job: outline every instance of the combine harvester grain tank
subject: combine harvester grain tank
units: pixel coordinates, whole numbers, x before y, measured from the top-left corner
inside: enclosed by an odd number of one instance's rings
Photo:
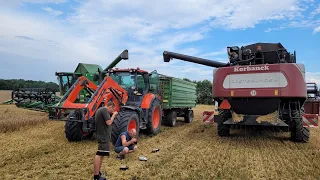
[[[116,139],[120,133],[132,128],[136,129],[138,135],[141,130],[145,131],[150,135],[156,135],[160,130],[161,124],[165,124],[171,126],[175,126],[177,117],[183,117],[187,123],[191,123],[194,117],[192,108],[196,106],[196,84],[176,78],[158,74],[156,70],[150,72],[136,68],[121,69],[113,67],[122,60],[128,59],[128,51],[125,50],[106,68],[102,71],[97,69],[92,81],[98,82],[98,86],[93,83],[87,78],[83,76],[79,77],[64,95],[56,106],[50,107],[49,114],[49,119],[61,121],[65,121],[65,130],[66,138],[70,141],[80,141],[91,137],[95,131],[95,121],[94,116],[98,108],[112,101],[116,104],[116,108],[119,112],[112,125],[112,142],[115,143]],[[79,94],[82,90],[88,93],[89,101],[79,101]]]
[[[319,107],[320,102],[318,98],[313,99],[307,98],[307,91],[305,79],[305,65],[296,63],[296,53],[291,54],[283,47],[281,43],[256,43],[239,48],[238,46],[227,47],[227,51],[229,58],[229,63],[223,63],[186,55],[165,51],[163,53],[164,61],[168,62],[173,58],[217,68],[213,70],[213,82],[212,95],[217,107],[216,111],[209,111],[204,112],[204,118],[212,117],[217,126],[218,136],[228,136],[230,133],[230,129],[236,129],[246,127],[252,127],[261,128],[270,127],[287,132],[291,132],[291,140],[298,142],[308,142],[310,136],[309,127],[318,127]]]

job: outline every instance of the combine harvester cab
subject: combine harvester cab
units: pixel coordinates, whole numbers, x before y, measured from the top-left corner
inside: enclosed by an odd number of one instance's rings
[[[120,133],[135,128],[138,136],[141,130],[145,130],[150,135],[156,135],[160,130],[162,122],[171,126],[175,125],[177,117],[185,117],[185,121],[188,123],[192,122],[194,112],[190,109],[196,105],[196,84],[182,80],[158,74],[157,71],[149,72],[136,68],[123,69],[113,68],[121,59],[128,59],[128,52],[126,49],[103,71],[98,70],[93,80],[99,82],[99,86],[95,86],[90,80],[84,77],[79,78],[66,93],[57,106],[50,108],[49,119],[55,120],[66,121],[65,128],[66,138],[70,141],[80,141],[84,139],[90,138],[95,131],[95,114],[98,108],[112,101],[116,104],[116,109],[119,113],[116,117],[112,125],[112,142],[114,143]],[[78,94],[83,90],[88,91],[90,98],[88,101],[81,102],[77,101]],[[182,94],[190,95],[191,99],[186,98]]]
[[[290,131],[292,140],[298,142],[309,142],[309,127],[317,127],[317,123],[312,126],[303,123],[311,118],[305,119],[310,111],[304,113],[304,105],[307,100],[307,91],[305,79],[305,68],[303,64],[296,64],[296,54],[291,54],[279,43],[257,43],[239,48],[235,46],[226,48],[229,58],[229,63],[223,63],[166,51],[163,54],[165,62],[169,62],[171,58],[175,58],[187,61],[217,68],[213,70],[213,82],[212,95],[216,105],[216,111],[208,112],[204,112],[204,121],[214,120],[217,125],[218,136],[229,136],[231,128],[237,129],[245,127],[265,128],[270,127],[277,130]]]

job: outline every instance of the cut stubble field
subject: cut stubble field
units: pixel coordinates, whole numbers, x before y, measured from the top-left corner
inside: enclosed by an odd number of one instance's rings
[[[11,92],[13,91],[7,90],[0,90],[0,104],[6,101],[11,99]]]
[[[195,120],[190,124],[186,124],[181,121],[177,127],[170,127],[162,126],[162,130],[157,136],[149,137],[142,135],[139,139],[137,152],[127,155],[125,159],[120,161],[115,158],[116,154],[112,151],[110,157],[103,160],[102,173],[107,173],[108,179],[319,179],[320,173],[320,129],[311,129],[310,143],[306,144],[293,143],[289,139],[289,133],[255,132],[232,131],[232,136],[227,138],[218,137],[215,125],[209,125],[203,129],[202,118],[202,110],[212,110],[212,106],[198,105],[195,109]],[[8,122],[13,121],[18,127],[13,131],[0,133],[0,179],[91,179],[93,170],[93,158],[97,148],[97,144],[94,139],[77,143],[69,143],[64,136],[64,122],[48,121],[46,113],[37,112],[21,109],[12,106],[0,105],[0,111],[1,117],[0,122],[4,121]],[[19,121],[29,121],[27,120],[39,119],[38,123],[27,125],[19,125]],[[146,156],[149,160],[144,162],[137,159],[141,155]],[[122,171],[118,168],[122,165],[127,165],[130,170]],[[160,148],[159,152],[151,153],[152,148]],[[4,122],[1,127],[6,126]]]

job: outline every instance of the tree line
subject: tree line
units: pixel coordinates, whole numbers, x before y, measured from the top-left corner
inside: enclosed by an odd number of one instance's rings
[[[53,91],[58,92],[59,90],[59,85],[56,83],[52,82],[36,81],[32,80],[16,79],[0,79],[0,90],[14,90],[20,88],[51,88]]]
[[[214,104],[212,99],[212,85],[211,81],[207,80],[199,81],[192,81],[186,78],[183,78],[183,80],[184,80],[198,84],[196,85],[197,103],[198,104],[206,104],[210,105]]]

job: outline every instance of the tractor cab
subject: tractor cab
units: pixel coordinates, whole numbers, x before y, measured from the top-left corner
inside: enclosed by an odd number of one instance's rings
[[[55,74],[57,77],[58,82],[60,90],[60,96],[63,96],[68,90],[75,82],[78,78],[79,77],[83,75],[80,73],[63,72],[56,72]]]
[[[127,91],[128,95],[128,103],[141,103],[143,96],[149,92],[151,92],[154,94],[159,94],[160,86],[160,82],[158,73],[155,71],[149,73],[146,71],[138,69],[140,68],[132,69],[120,69],[116,68],[114,69],[110,69],[109,72],[109,76],[115,81],[123,88]]]

